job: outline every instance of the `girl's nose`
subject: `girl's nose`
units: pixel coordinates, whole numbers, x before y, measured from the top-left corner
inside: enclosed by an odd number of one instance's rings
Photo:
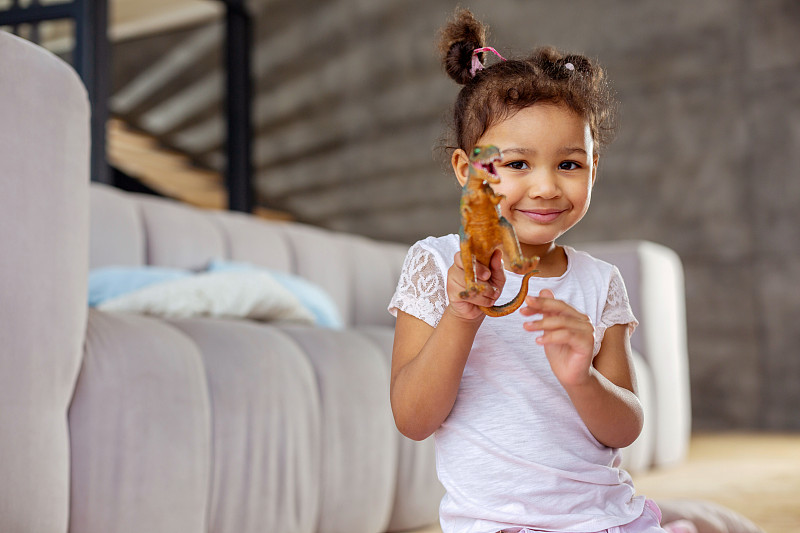
[[[560,189],[558,185],[558,180],[554,173],[546,171],[533,174],[529,187],[528,192],[529,197],[534,198],[541,198],[548,199],[557,198],[560,194]]]

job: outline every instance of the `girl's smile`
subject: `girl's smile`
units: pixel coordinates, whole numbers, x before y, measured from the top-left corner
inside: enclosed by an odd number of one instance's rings
[[[552,209],[543,209],[521,210],[520,208],[519,212],[524,215],[539,223],[544,224],[550,223],[554,221],[562,214],[566,212],[566,210]]]

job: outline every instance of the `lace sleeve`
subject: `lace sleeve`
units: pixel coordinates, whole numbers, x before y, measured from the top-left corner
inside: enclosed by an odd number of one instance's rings
[[[397,311],[400,310],[418,318],[436,328],[447,304],[446,285],[443,274],[439,269],[431,252],[425,249],[417,243],[408,251],[402,270],[396,291],[392,298],[388,309],[391,314],[397,317]]]
[[[629,334],[632,334],[635,329],[639,324],[632,312],[624,282],[617,268],[614,267],[611,274],[606,302],[599,323],[595,329],[595,338],[594,353],[597,354],[600,348],[606,329],[617,324],[624,324],[628,326]]]

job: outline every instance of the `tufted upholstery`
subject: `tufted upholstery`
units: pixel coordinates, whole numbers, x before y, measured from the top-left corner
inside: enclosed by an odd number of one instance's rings
[[[78,430],[73,442],[73,465],[86,465],[73,473],[73,487],[84,495],[73,506],[73,525],[77,531],[106,531],[116,524],[131,524],[131,530],[166,531],[279,531],[380,531],[423,526],[436,522],[441,488],[431,467],[432,442],[412,443],[395,430],[388,401],[389,373],[393,319],[386,311],[407,247],[295,224],[265,221],[237,213],[202,211],[167,200],[127,193],[95,183],[91,187],[91,267],[141,264],[202,270],[213,259],[244,261],[301,275],[327,289],[339,307],[348,326],[344,331],[232,320],[196,319],[166,320],[91,311],[83,368],[70,412],[70,425]],[[164,508],[171,509],[169,521],[162,516]]]

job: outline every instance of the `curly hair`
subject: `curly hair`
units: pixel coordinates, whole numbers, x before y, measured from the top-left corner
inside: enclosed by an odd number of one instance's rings
[[[468,9],[456,10],[454,18],[440,30],[439,46],[445,71],[455,81],[463,86],[454,105],[452,127],[454,131],[456,147],[468,151],[476,145],[479,139],[489,128],[520,110],[538,103],[563,104],[588,121],[591,134],[598,148],[607,145],[613,139],[615,127],[616,103],[602,68],[583,55],[563,53],[552,47],[537,47],[529,57],[498,62],[471,75],[473,49],[485,47],[487,29]],[[482,61],[484,52],[479,52],[478,57]]]

